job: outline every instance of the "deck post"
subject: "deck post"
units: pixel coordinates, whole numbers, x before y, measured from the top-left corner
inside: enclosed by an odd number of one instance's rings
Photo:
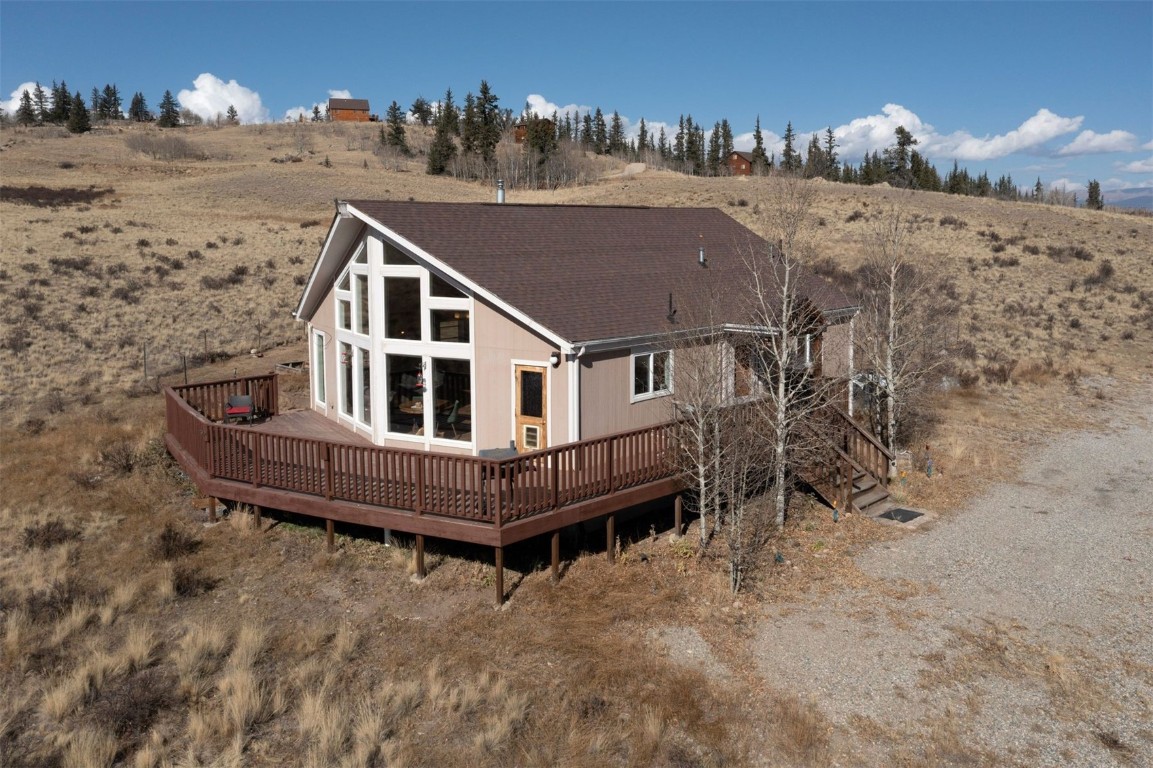
[[[495,571],[496,594],[497,596],[496,604],[499,608],[504,602],[504,578],[503,547],[497,545],[494,549]]]
[[[254,525],[254,531],[260,533],[262,526],[262,507],[259,505],[253,505]]]
[[[324,457],[322,461],[324,467],[325,481],[325,499],[330,502],[333,498],[334,474],[332,456],[332,443],[326,442],[324,446]]]
[[[326,541],[327,551],[330,553],[334,551],[334,520],[329,517],[326,521]]]
[[[560,558],[559,551],[560,533],[558,529],[551,534],[551,555],[552,581],[555,583],[559,581],[560,573],[559,575]]]
[[[852,512],[852,493],[853,471],[851,463],[849,459],[845,458],[842,463],[842,488],[841,492],[842,514]]]
[[[609,514],[606,519],[606,537],[607,559],[610,564],[615,563],[615,551],[614,547],[615,539],[615,514]]]
[[[260,482],[261,454],[261,442],[259,433],[249,433],[253,440],[253,453],[252,482],[253,486],[259,488],[261,483]]]
[[[683,513],[683,499],[682,495],[678,494],[675,499],[674,504],[674,523],[675,531],[674,536],[679,539],[682,535]]]
[[[415,560],[415,568],[417,579],[424,579],[426,576],[424,552],[424,536],[418,533],[415,537],[415,550],[414,554]]]

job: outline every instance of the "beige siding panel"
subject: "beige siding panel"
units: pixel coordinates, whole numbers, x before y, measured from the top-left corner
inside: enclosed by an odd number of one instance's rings
[[[850,322],[845,322],[828,327],[823,334],[822,349],[822,371],[825,376],[836,378],[848,376],[849,372],[848,368],[850,336]]]
[[[559,351],[556,346],[480,300],[474,302],[474,332],[473,426],[477,449],[507,447],[513,436],[513,360],[542,363],[548,372],[548,404],[547,439],[550,446],[570,442],[568,410],[569,406],[567,362],[554,369],[547,362],[551,353]]]
[[[646,427],[668,421],[671,417],[671,396],[659,397],[630,404],[632,380],[630,351],[625,350],[620,352],[593,354],[586,354],[581,360],[582,366],[580,374],[581,430],[582,439],[589,439],[613,433]],[[674,372],[677,363],[674,357]]]

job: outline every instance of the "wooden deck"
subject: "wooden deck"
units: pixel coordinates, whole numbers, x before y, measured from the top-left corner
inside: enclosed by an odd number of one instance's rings
[[[678,493],[685,487],[675,461],[672,423],[567,444],[500,460],[376,446],[311,411],[279,412],[277,376],[271,375],[166,388],[167,448],[204,495],[326,519],[331,543],[333,520],[414,534],[417,539],[417,573],[423,575],[423,536],[432,536],[494,547],[498,573],[498,596],[503,599],[502,548],[541,534],[552,534],[553,569],[558,572],[558,531],[573,524],[605,517],[607,553],[612,558],[615,512]],[[845,437],[834,449],[840,461],[812,484],[827,497],[853,502],[853,478],[862,473],[880,478],[888,475],[885,449],[839,412],[832,412]],[[221,423],[229,395],[249,394],[260,417],[255,425]]]

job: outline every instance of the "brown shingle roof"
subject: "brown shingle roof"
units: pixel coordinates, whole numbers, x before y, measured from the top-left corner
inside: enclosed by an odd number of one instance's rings
[[[676,328],[667,321],[670,292],[682,322],[690,313],[695,296],[725,293],[732,297],[749,284],[748,254],[768,252],[765,241],[718,209],[401,202],[397,201],[347,201],[351,205],[567,341],[580,342],[668,333]],[[801,290],[824,311],[850,308],[853,304],[837,288],[811,273],[804,273]],[[745,323],[736,298],[730,298],[723,322]],[[704,246],[708,267],[703,269],[698,262],[699,248]]]
[[[337,109],[341,109],[361,111],[369,111],[369,101],[365,99],[356,99],[330,98],[328,102],[328,107],[330,110]]]

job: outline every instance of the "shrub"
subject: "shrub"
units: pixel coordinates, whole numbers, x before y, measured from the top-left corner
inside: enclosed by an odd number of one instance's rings
[[[136,468],[138,461],[138,456],[136,451],[130,443],[122,440],[113,443],[99,452],[99,463],[114,474],[123,475],[129,474]]]
[[[967,222],[952,215],[941,216],[938,222],[939,226],[945,227],[946,226],[950,227],[956,230],[962,229],[967,227]]]
[[[1038,255],[1041,253],[1041,249],[1037,246],[1032,244],[1029,244],[1022,246],[1022,251],[1027,254],[1032,255]]]
[[[201,545],[201,541],[194,536],[175,526],[172,522],[168,522],[157,536],[151,549],[151,553],[155,559],[167,561],[192,554],[198,550]]]
[[[211,591],[216,585],[217,581],[194,567],[183,564],[179,564],[173,568],[172,577],[173,590],[179,597],[193,597]]]
[[[1115,269],[1110,260],[1106,259],[1099,264],[1095,273],[1085,278],[1083,282],[1086,287],[1101,285],[1107,282],[1115,273]]]
[[[976,372],[965,370],[958,373],[958,383],[961,389],[966,390],[971,390],[976,386],[980,379],[980,376]]]
[[[137,247],[142,248],[148,248],[152,246],[149,240],[145,238],[139,238],[136,243]]]
[[[205,159],[205,155],[192,144],[183,138],[169,133],[159,135],[151,134],[133,134],[126,138],[125,143],[130,150],[146,154],[153,158],[167,161],[180,160],[200,160]]]
[[[1072,259],[1084,261],[1090,261],[1094,259],[1094,254],[1081,246],[1047,246],[1046,250],[1048,257],[1059,263],[1065,263]]]
[[[312,227],[320,226],[324,223],[318,219],[310,219],[300,223],[300,228],[304,229]]]
[[[1017,360],[1009,360],[1005,362],[991,363],[982,367],[982,373],[987,383],[994,384],[1006,384],[1010,382]]]
[[[220,290],[225,288],[230,284],[228,279],[206,275],[201,277],[200,285],[207,290]]]
[[[81,533],[79,529],[70,526],[58,519],[52,519],[47,521],[31,525],[24,528],[22,538],[25,549],[48,549],[54,546],[81,539]]]
[[[858,209],[848,215],[845,220],[846,223],[852,223],[861,219],[865,217],[864,212]]]

